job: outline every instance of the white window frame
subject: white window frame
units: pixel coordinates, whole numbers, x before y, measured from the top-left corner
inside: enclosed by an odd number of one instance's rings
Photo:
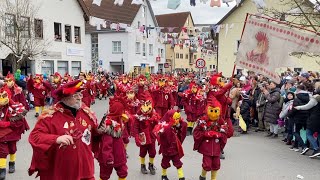
[[[77,76],[81,71],[81,61],[72,61],[71,64],[71,75],[73,76]],[[75,66],[76,65],[78,66]]]
[[[112,53],[117,54],[122,52],[121,49],[121,41],[112,41]]]
[[[141,54],[141,43],[140,42],[136,42],[135,46],[135,50],[136,54]]]
[[[57,61],[57,71],[61,74],[66,74],[64,73],[68,72],[68,70],[69,66],[68,61]],[[65,65],[67,66],[62,66],[62,64]]]
[[[149,44],[149,55],[153,56],[154,52],[153,54],[153,44]]]
[[[163,58],[164,58],[164,49],[161,49],[160,52],[160,57]]]

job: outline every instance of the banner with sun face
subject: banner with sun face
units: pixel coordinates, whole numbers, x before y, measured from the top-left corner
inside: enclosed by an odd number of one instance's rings
[[[236,61],[236,65],[263,75],[271,79],[277,83],[280,83],[280,77],[275,72],[276,68],[284,67],[288,67],[294,64],[290,58],[290,53],[295,52],[299,52],[320,53],[320,36],[315,33],[313,33],[303,30],[293,29],[286,25],[271,21],[262,18],[258,19],[254,17],[250,17],[247,21],[237,55]]]

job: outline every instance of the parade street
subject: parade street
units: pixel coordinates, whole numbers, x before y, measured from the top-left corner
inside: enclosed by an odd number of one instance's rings
[[[222,161],[221,169],[219,172],[218,179],[223,180],[292,180],[297,179],[297,175],[303,176],[305,180],[316,180],[320,178],[319,164],[320,160],[311,160],[309,157],[300,155],[296,152],[288,150],[290,148],[282,143],[280,137],[278,140],[265,138],[263,133],[258,134],[254,132],[249,132],[249,134],[231,138],[228,142],[225,151],[226,155],[226,159]],[[28,131],[18,144],[18,148],[16,166],[16,173],[7,175],[7,180],[31,180],[35,177],[29,177],[27,171],[31,162],[32,148],[28,142],[28,138],[30,131]],[[183,158],[185,176],[187,180],[197,180],[201,171],[201,167],[202,157],[198,153],[193,151],[193,138],[189,135],[183,144],[185,155]],[[138,154],[138,150],[132,138],[128,147],[129,153],[128,165],[129,171],[128,180],[148,180],[161,178],[161,156],[157,155],[155,161],[157,172],[156,176],[144,175],[140,174],[140,164]],[[107,109],[108,104],[106,100],[97,100],[95,105],[91,107],[96,113],[99,121]],[[36,120],[33,110],[28,113],[27,119],[31,128],[35,125]],[[168,171],[168,178],[172,180],[178,179],[175,167],[171,167]],[[95,165],[96,169],[96,180],[99,176],[99,166],[97,161]],[[111,180],[117,180],[118,178],[114,170]],[[148,162],[148,157],[145,161]],[[209,175],[208,173],[207,180]]]

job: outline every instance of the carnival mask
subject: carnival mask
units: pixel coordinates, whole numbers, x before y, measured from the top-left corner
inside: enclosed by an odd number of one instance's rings
[[[164,79],[159,79],[158,83],[160,87],[164,87],[166,82],[166,80]]]
[[[197,86],[192,86],[191,90],[193,94],[194,93],[197,93],[198,89]]]
[[[141,112],[144,114],[150,114],[151,113],[153,109],[152,104],[152,102],[148,100],[149,101],[144,102],[141,107]]]
[[[10,88],[14,86],[14,81],[11,79],[5,79],[5,81],[6,85]]]
[[[128,83],[128,78],[126,77],[125,76],[122,80],[123,83],[126,84]]]
[[[173,115],[173,122],[174,120],[173,125],[175,125],[175,126],[179,124],[181,119],[181,115],[180,112],[175,112]]]
[[[207,111],[207,115],[210,121],[217,121],[219,119],[220,115],[220,109],[221,108],[217,107],[208,106]]]
[[[0,92],[0,106],[4,106],[8,104],[9,102],[9,97],[6,91],[2,91],[4,92]]]
[[[132,91],[128,91],[126,94],[127,98],[131,100],[133,100],[135,96],[135,93]]]
[[[173,86],[174,84],[174,82],[173,81],[169,81],[168,84],[169,86]]]

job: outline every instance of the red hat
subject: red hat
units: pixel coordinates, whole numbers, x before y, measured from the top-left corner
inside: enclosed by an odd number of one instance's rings
[[[195,85],[198,89],[198,86],[193,80],[191,83],[190,81],[189,88],[190,89],[192,89]]]
[[[62,78],[60,74],[57,72],[53,75],[56,77],[59,77],[61,79]]]
[[[7,77],[6,75],[5,80],[10,80],[15,81],[15,79],[14,75],[9,72],[8,71]]]
[[[70,76],[67,71],[64,75],[64,77],[69,77]]]
[[[142,80],[145,81],[147,80],[145,76],[143,75],[139,75],[138,78],[140,82]]]
[[[109,105],[109,112],[108,117],[112,118],[116,118],[112,120],[114,120],[119,121],[120,119],[116,117],[119,117],[124,113],[125,107],[126,104],[124,99],[121,97],[116,95],[112,98],[110,98]]]
[[[153,100],[150,93],[146,91],[144,91],[140,96],[140,101],[145,102],[150,101],[152,105],[153,108],[154,102],[153,104]]]
[[[211,96],[212,97],[208,98],[207,103],[207,108],[208,106],[215,107],[219,107],[221,109],[222,108],[221,104],[215,97]]]
[[[162,116],[161,122],[164,122],[169,123],[175,112],[180,112],[178,111],[173,109],[168,111],[167,111],[163,117]]]
[[[222,77],[222,72],[218,73],[212,76],[210,80],[210,84],[214,86],[220,86],[218,79]]]
[[[72,95],[84,89],[84,88],[81,87],[82,83],[80,80],[76,80],[71,82],[64,84],[66,85],[61,86],[57,89],[53,91],[53,97],[58,98],[56,99],[60,100],[64,97],[67,97]]]

